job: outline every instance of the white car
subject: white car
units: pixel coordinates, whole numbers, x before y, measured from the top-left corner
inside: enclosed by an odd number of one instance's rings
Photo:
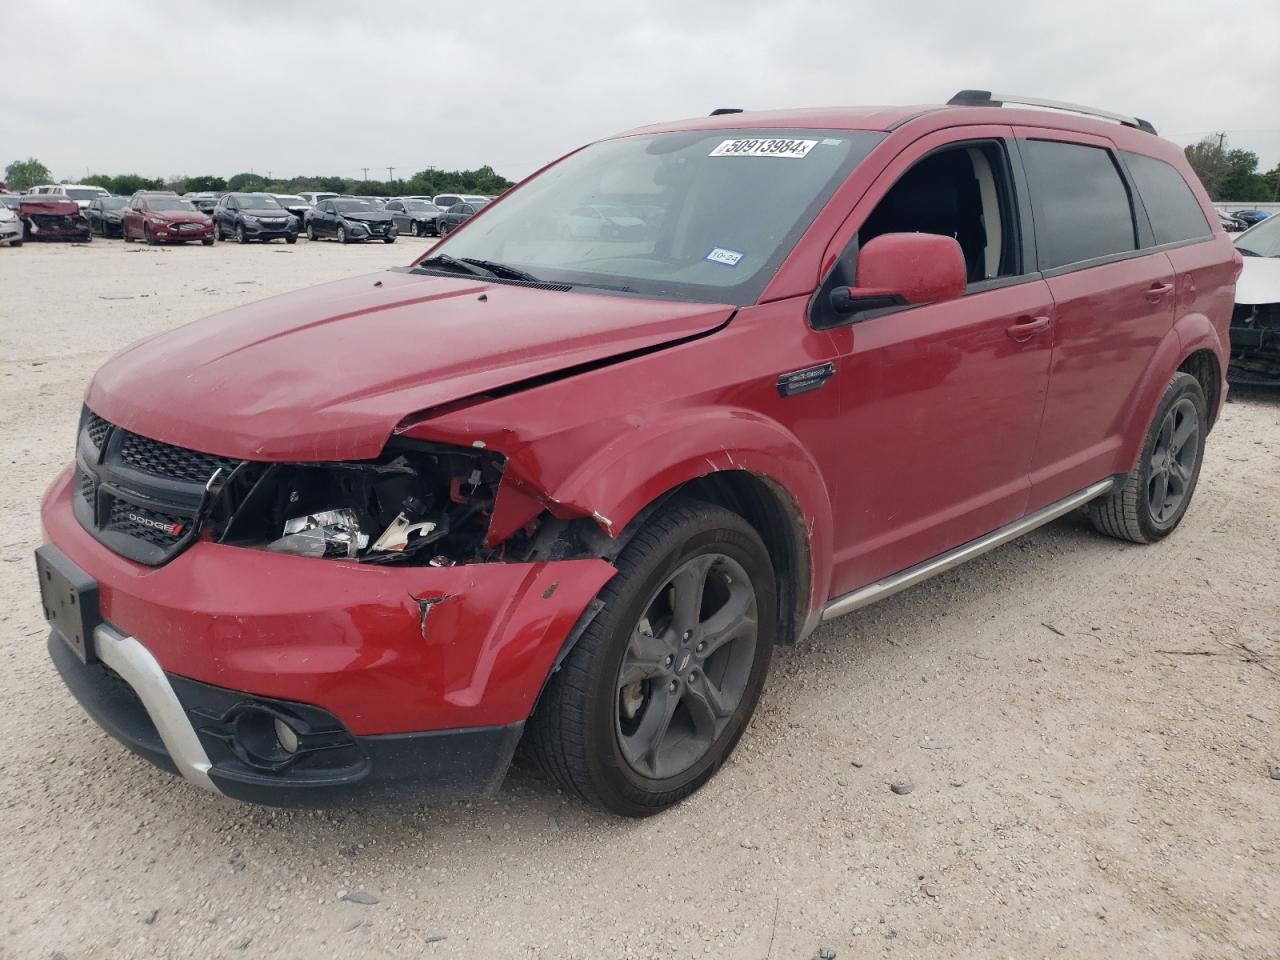
[[[22,224],[14,210],[0,202],[0,244],[6,244],[12,246],[22,246],[23,236]]]
[[[302,192],[297,195],[307,202],[312,208],[324,200],[336,198],[341,195],[333,192]]]
[[[29,193],[39,195],[45,195],[64,196],[75,201],[81,210],[85,210],[89,205],[91,201],[99,197],[107,197],[111,196],[110,192],[101,187],[78,184],[51,184],[34,187]]]
[[[459,203],[476,204],[483,204],[488,202],[490,198],[484,196],[476,195],[443,194],[437,195],[433,198],[422,198],[425,199],[432,199],[435,204],[443,209],[447,209],[452,206]]]

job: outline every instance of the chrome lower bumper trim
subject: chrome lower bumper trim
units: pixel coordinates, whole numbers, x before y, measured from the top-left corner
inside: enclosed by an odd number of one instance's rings
[[[1110,490],[1116,481],[1109,478],[1045,507],[973,541],[830,601],[823,610],[821,618],[824,622],[860,609],[932,577],[954,568],[1060,517]]]
[[[186,713],[158,662],[140,642],[105,625],[100,625],[93,631],[97,656],[135,691],[155,726],[173,763],[184,778],[205,789],[216,793],[220,792],[207,773],[212,765]]]

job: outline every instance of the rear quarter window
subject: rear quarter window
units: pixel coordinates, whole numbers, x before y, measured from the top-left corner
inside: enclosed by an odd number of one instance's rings
[[[1182,175],[1175,167],[1156,158],[1125,152],[1124,159],[1146,210],[1157,244],[1169,243],[1211,237],[1212,231],[1201,207]]]
[[[1024,140],[1020,144],[1031,196],[1040,269],[1046,270],[1135,250],[1137,246],[1132,204],[1128,189],[1109,151],[1102,148],[1058,141]]]

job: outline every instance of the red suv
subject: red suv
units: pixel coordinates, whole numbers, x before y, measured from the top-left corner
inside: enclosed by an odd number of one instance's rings
[[[134,751],[208,789],[261,803],[331,804],[378,792],[448,798],[496,791],[520,742],[553,780],[587,800],[628,816],[657,812],[693,792],[727,759],[758,701],[774,647],[1080,507],[1106,535],[1151,544],[1177,527],[1193,495],[1207,434],[1223,402],[1233,288],[1240,261],[1180,150],[1135,118],[1003,106],[1010,98],[968,91],[942,106],[731,113],[638,129],[576,150],[500,198],[410,266],[276,297],[139,343],[104,364],[88,388],[74,458],[45,495],[38,565],[54,663],[89,714]],[[563,236],[555,227],[576,208],[603,204],[639,226],[613,235]]]

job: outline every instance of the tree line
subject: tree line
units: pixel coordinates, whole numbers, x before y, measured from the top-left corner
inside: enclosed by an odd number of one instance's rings
[[[1240,202],[1280,201],[1280,163],[1265,173],[1258,171],[1259,158],[1255,152],[1231,147],[1225,133],[1214,133],[1185,148],[1186,158],[1213,201]]]
[[[178,193],[193,192],[265,192],[281,194],[295,194],[302,191],[325,191],[353,195],[391,196],[396,195],[435,195],[441,193],[472,193],[484,195],[497,195],[512,186],[512,182],[485,165],[475,169],[447,171],[431,167],[417,172],[408,178],[391,181],[367,180],[337,176],[302,176],[285,179],[265,177],[254,172],[242,172],[227,178],[211,175],[150,178],[131,173],[114,175],[92,174],[79,181],[87,185],[100,186],[118,196],[128,196],[139,190],[172,190]],[[35,158],[11,162],[5,169],[5,180],[10,191],[23,192],[36,185],[53,182],[51,172]]]

